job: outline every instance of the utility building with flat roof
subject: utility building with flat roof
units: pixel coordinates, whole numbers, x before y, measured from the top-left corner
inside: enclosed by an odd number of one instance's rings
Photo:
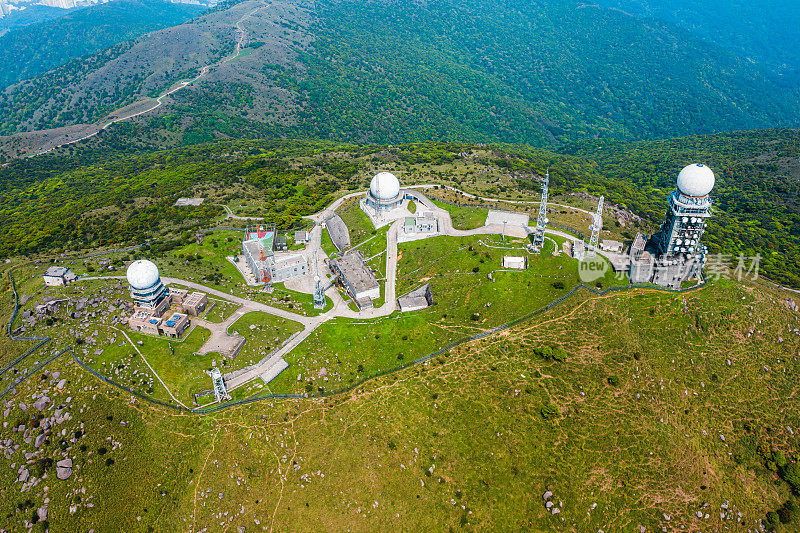
[[[363,257],[359,251],[355,251],[338,258],[331,260],[330,265],[332,271],[339,276],[339,278],[347,291],[360,308],[368,307],[372,307],[372,300],[380,297],[380,286],[372,271],[365,262]]]

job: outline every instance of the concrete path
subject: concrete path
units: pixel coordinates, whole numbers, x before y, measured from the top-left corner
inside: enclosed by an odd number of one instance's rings
[[[173,283],[182,285],[211,294],[240,305],[246,306],[252,310],[261,311],[303,324],[304,326],[311,323],[311,318],[287,311],[258,302],[229,294],[201,284],[177,278],[163,277],[162,281],[167,284]]]
[[[396,288],[398,249],[398,233],[403,223],[402,219],[394,222],[387,232],[386,279],[384,290],[385,299],[382,307],[359,311],[353,311],[334,286],[328,288],[326,295],[333,303],[333,308],[317,317],[307,317],[258,302],[229,294],[201,284],[177,278],[166,277],[161,279],[166,283],[180,284],[240,305],[240,309],[222,325],[210,323],[200,319],[195,319],[196,323],[211,330],[213,340],[216,331],[220,341],[223,333],[227,336],[227,328],[243,314],[253,311],[261,311],[303,324],[303,330],[291,337],[283,346],[254,365],[234,373],[226,381],[226,386],[232,390],[268,373],[278,365],[282,364],[283,358],[310,336],[320,325],[334,318],[371,319],[387,316],[396,311]],[[450,213],[434,204],[419,192],[416,199],[439,218],[439,232],[430,236],[443,235],[457,237],[506,233],[510,237],[527,238],[532,230],[527,226],[492,224],[469,230],[458,230],[453,227]],[[319,269],[318,273],[325,284],[329,284],[331,277],[326,265],[329,258],[321,247],[322,229],[320,223],[327,219],[347,199],[366,194],[362,191],[342,196],[319,213],[306,217],[316,223],[310,232],[309,242],[303,253],[308,259],[313,274],[315,267],[313,260],[315,251]],[[547,229],[546,233],[577,242],[583,240],[562,231]],[[81,279],[125,279],[125,276],[99,276]],[[429,188],[433,185],[413,186],[418,189]],[[468,195],[482,200],[486,199]]]
[[[203,327],[209,330],[211,334],[209,338],[198,351],[199,354],[204,355],[211,352],[226,353],[232,353],[242,341],[243,337],[230,335],[229,330],[230,326],[245,314],[254,311],[245,305],[236,311],[222,323],[211,322],[196,317],[192,319],[193,324]]]

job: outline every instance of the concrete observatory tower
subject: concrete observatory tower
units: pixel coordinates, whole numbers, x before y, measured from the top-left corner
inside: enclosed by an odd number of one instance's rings
[[[660,286],[675,288],[680,288],[683,281],[700,273],[706,261],[707,248],[700,241],[704,231],[706,222],[711,215],[711,200],[709,195],[715,183],[715,177],[710,168],[700,163],[689,165],[682,169],[678,176],[676,189],[669,195],[667,213],[660,229],[646,241],[646,247],[636,249],[636,241],[631,249],[631,281],[636,282],[651,282]]]
[[[128,267],[126,275],[130,288],[130,294],[138,308],[144,309],[154,316],[161,316],[171,303],[169,289],[162,283],[157,266],[149,260],[136,260]]]
[[[698,260],[704,257],[705,247],[699,241],[704,231],[706,219],[711,216],[711,202],[709,195],[715,183],[715,177],[710,168],[702,164],[696,163],[685,167],[679,174],[677,181],[677,189],[669,195],[669,205],[665,219],[659,231],[652,238],[656,257],[683,260],[693,259]]]

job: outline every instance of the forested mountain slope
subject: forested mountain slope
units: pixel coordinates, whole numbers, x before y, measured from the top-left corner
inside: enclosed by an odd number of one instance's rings
[[[514,177],[540,175],[550,168],[552,195],[586,192],[626,206],[645,221],[638,231],[654,231],[664,218],[667,194],[674,189],[676,176],[683,166],[699,160],[711,166],[718,178],[712,194],[715,210],[704,239],[712,253],[762,255],[762,272],[774,281],[800,286],[800,130],[767,130],[632,143],[609,141],[576,144],[567,155],[523,145],[495,145],[491,156],[478,159],[483,169],[475,181],[457,181],[456,167],[476,159],[461,155],[481,148],[469,143],[429,143],[387,146],[288,141],[245,141],[213,143],[141,155],[95,151],[14,161],[0,170],[0,190],[10,191],[0,198],[0,257],[31,253],[44,247],[80,247],[108,243],[142,242],[160,222],[187,216],[185,210],[171,208],[177,196],[191,195],[192,186],[220,196],[236,195],[243,185],[252,187],[254,203],[266,205],[257,215],[291,225],[319,209],[320,196],[367,186],[372,167],[393,169],[408,183],[444,183],[486,196],[522,194],[535,203],[538,199],[538,184]],[[84,212],[117,205],[125,216],[85,218]],[[206,205],[193,223],[205,223],[222,213],[220,208]],[[494,180],[484,176],[502,176],[512,186],[499,190]],[[622,235],[632,240],[636,230],[628,227]],[[290,205],[279,206],[285,199],[296,197]],[[110,139],[101,148],[116,142]]]
[[[287,46],[298,40],[291,38],[293,33],[278,24],[288,17],[295,17],[295,2],[264,2],[257,0],[235,3],[229,2],[226,9],[213,10],[184,24],[149,33],[133,41],[126,41],[85,58],[75,59],[42,75],[6,88],[0,96],[0,135],[96,121],[112,111],[144,97],[155,96],[180,80],[195,77],[203,68],[233,55],[237,33],[237,23],[246,20],[248,25],[259,30],[263,51],[273,63],[285,64]],[[251,81],[246,78],[250,67],[239,58],[227,65],[233,72],[221,70],[226,84],[236,84],[241,78],[264,94],[268,91],[268,80]],[[218,89],[213,80],[205,89],[211,91]],[[261,68],[266,61],[262,58],[257,66]],[[238,108],[230,112],[237,115],[241,112]]]
[[[348,142],[398,142],[424,140],[506,141],[555,146],[573,140],[599,138],[638,139],[800,124],[799,89],[782,87],[755,65],[680,28],[566,0],[548,2],[467,0],[364,2],[322,0],[311,5],[298,0],[267,3],[251,0],[209,13],[188,24],[150,34],[11,87],[0,96],[1,135],[97,120],[113,109],[156,91],[233,51],[235,37],[245,31],[245,54],[212,67],[207,78],[165,100],[158,112],[189,133],[183,141],[189,143],[225,136],[284,136],[322,138]]]
[[[771,0],[767,2],[755,2],[747,0],[599,0],[599,5],[617,8],[638,17],[650,17],[676,24],[709,41],[731,49],[748,58],[773,68],[786,79],[787,83],[796,82],[800,77],[800,31],[800,4],[794,0]]]
[[[65,63],[71,59],[95,53],[121,42],[134,39],[145,33],[180,24],[203,11],[203,7],[185,4],[174,4],[159,0],[122,0],[69,12],[60,18],[23,27],[12,31],[0,37],[0,55],[2,62],[0,69],[0,89],[21,80],[32,77]]]
[[[320,3],[315,52],[304,55],[309,75],[298,85],[310,95],[302,122],[311,134],[333,138],[383,142],[424,139],[502,140],[537,144],[592,137],[641,138],[663,137],[799,123],[797,91],[784,91],[747,62],[673,27],[566,0],[555,0],[539,3],[520,0],[487,0],[412,2],[359,2],[325,0]]]

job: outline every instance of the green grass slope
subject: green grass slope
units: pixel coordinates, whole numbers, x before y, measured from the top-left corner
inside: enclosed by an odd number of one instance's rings
[[[0,36],[0,49],[4,50],[4,62],[0,74],[0,89],[10,85],[21,79],[30,78],[65,63],[71,59],[92,54],[121,42],[134,39],[146,33],[163,28],[180,24],[202,12],[203,8],[199,6],[169,3],[158,0],[125,0],[111,2],[69,13],[57,19],[24,27]]]
[[[8,528],[21,530],[48,498],[46,523],[38,518],[33,530],[217,531],[231,528],[365,531],[434,529],[570,531],[661,530],[747,530],[795,498],[787,481],[799,457],[797,391],[798,314],[781,303],[785,296],[765,287],[723,281],[684,296],[640,289],[599,298],[585,293],[512,330],[463,346],[429,362],[367,383],[348,394],[325,400],[273,400],[249,404],[204,417],[189,416],[135,400],[80,370],[67,356],[46,367],[68,381],[62,390],[47,372],[25,381],[6,401],[0,437],[21,445],[5,457],[14,467],[0,470],[0,511]],[[56,480],[54,462],[71,457],[74,471],[68,480]],[[59,409],[72,417],[50,430],[38,423]],[[774,516],[778,531],[790,531],[798,524],[796,513],[784,512],[785,526]],[[23,465],[37,483],[23,493],[18,471]],[[46,435],[38,449],[13,428],[23,425],[32,437]],[[45,392],[52,401],[41,415],[30,403]],[[548,513],[541,495],[550,490],[560,514]],[[564,349],[566,360],[547,359],[545,345]],[[8,357],[22,349],[4,339]],[[2,310],[8,312],[8,292],[3,293]]]

